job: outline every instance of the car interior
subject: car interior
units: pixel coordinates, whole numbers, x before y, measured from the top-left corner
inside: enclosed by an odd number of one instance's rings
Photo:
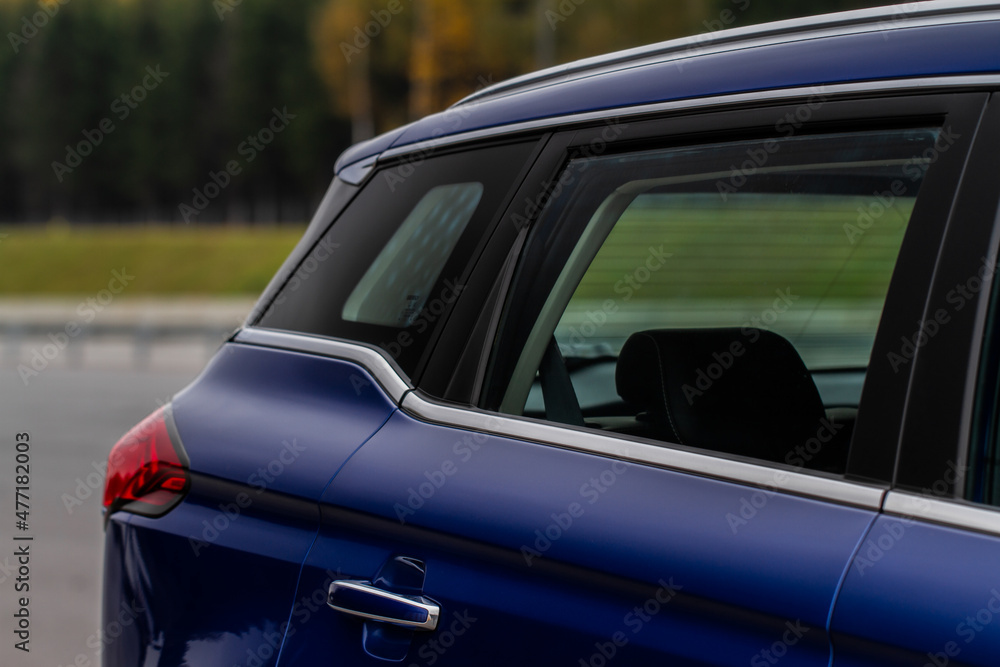
[[[737,187],[728,185],[727,172],[708,168],[759,150],[760,142],[655,151],[631,157],[590,158],[574,175],[579,187],[551,206],[554,227],[578,224],[579,230],[564,263],[540,274],[551,284],[522,347],[501,405],[501,412],[633,436],[665,444],[836,474],[844,474],[869,356],[890,279],[923,172],[903,181],[904,169],[923,166],[917,150],[935,141],[937,129],[903,129],[895,131],[813,136],[786,140],[775,153],[788,162],[758,168]],[[890,200],[879,194],[891,188],[902,193]],[[540,289],[537,275],[530,289]]]
[[[700,449],[787,464],[808,469],[843,474],[865,371],[810,373],[795,348],[781,335],[760,329],[716,328],[712,329],[663,329],[638,331],[629,336],[618,358],[606,357],[595,359],[563,358],[554,337],[544,356],[523,415],[619,433]],[[826,388],[826,398],[821,394],[814,377]],[[609,377],[613,379],[614,396],[607,391]]]

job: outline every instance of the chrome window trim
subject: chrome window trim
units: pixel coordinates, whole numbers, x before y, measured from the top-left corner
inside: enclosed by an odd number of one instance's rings
[[[469,131],[415,142],[387,149],[378,155],[376,164],[410,155],[423,159],[440,148],[488,139],[545,130],[556,131],[568,130],[571,126],[611,119],[627,119],[670,112],[697,110],[723,110],[727,107],[753,103],[788,102],[821,94],[830,98],[846,97],[867,93],[904,93],[910,91],[931,94],[938,91],[959,88],[979,88],[1000,86],[1000,74],[947,76],[816,85],[758,91],[655,103],[628,107],[617,107],[595,111],[551,117]],[[450,120],[442,116],[442,124],[452,124]]]
[[[991,507],[966,504],[960,501],[901,491],[893,490],[886,494],[883,509],[884,513],[907,519],[914,519],[932,522],[950,527],[1000,536],[1000,509]]]
[[[516,77],[490,86],[465,97],[454,104],[453,108],[540,89],[549,86],[640,66],[674,62],[692,57],[760,47],[774,46],[812,39],[845,36],[904,29],[997,20],[1000,16],[1000,5],[994,0],[965,1],[939,0],[871,8],[791,19],[743,27],[711,31],[576,61]]]
[[[405,412],[422,421],[490,433],[495,435],[556,446],[566,449],[616,458],[694,474],[720,480],[745,484],[774,492],[788,493],[876,511],[881,507],[886,488],[799,472],[794,470],[717,457],[709,454],[638,442],[621,436],[488,412],[472,408],[455,407],[432,401],[415,393],[411,384],[380,350],[350,342],[247,326],[231,339],[237,343],[308,353],[353,362],[366,369]]]
[[[455,427],[460,427],[507,437],[552,445],[572,450],[601,455],[758,487],[766,490],[810,497],[868,509],[878,510],[881,505],[886,488],[804,473],[789,469],[717,457],[710,454],[635,441],[623,436],[581,428],[445,405],[427,399],[412,391],[405,396],[401,408],[412,416],[434,423]]]
[[[231,342],[307,353],[353,362],[360,366],[370,373],[390,398],[398,405],[406,393],[414,388],[401,372],[380,350],[353,342],[348,342],[322,337],[254,327],[246,327],[236,332]]]

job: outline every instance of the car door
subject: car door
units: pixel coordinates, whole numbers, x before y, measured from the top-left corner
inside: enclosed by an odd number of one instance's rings
[[[995,665],[1000,654],[1000,515],[997,511],[997,293],[996,286],[998,148],[1000,144],[1000,110],[995,93],[984,116],[936,266],[936,276],[919,320],[901,321],[871,364],[902,371],[904,366],[913,366],[904,426],[899,441],[900,457],[882,515],[862,543],[847,575],[833,617],[835,665]]]
[[[933,267],[921,262],[920,250],[941,236],[955,189],[984,96],[973,94],[841,102],[836,91],[802,89],[781,103],[710,113],[685,112],[650,122],[609,117],[555,134],[507,207],[447,324],[462,322],[460,337],[444,332],[397,413],[349,459],[322,495],[320,532],[305,561],[281,665],[307,665],[332,656],[351,665],[403,660],[408,664],[747,664],[828,665],[831,658],[829,617],[845,571],[879,514],[896,450],[878,433],[898,429],[908,373],[864,372],[883,308],[908,317],[922,302],[904,296],[929,284]],[[398,371],[385,359],[371,358],[378,378]]]

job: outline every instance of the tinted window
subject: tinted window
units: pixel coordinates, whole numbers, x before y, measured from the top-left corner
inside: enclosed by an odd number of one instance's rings
[[[424,353],[462,289],[462,282],[484,233],[495,219],[533,145],[524,143],[407,161],[376,173],[315,246],[258,321],[258,326],[361,341],[386,349],[406,373],[414,375]]]
[[[921,128],[725,143],[572,160],[561,182],[572,184],[548,203],[518,270],[514,298],[504,317],[502,344],[493,367],[491,407],[508,412],[597,427],[690,446],[842,472],[869,356],[895,262],[928,162],[923,153],[937,139],[937,129]],[[572,380],[560,381],[563,366]]]

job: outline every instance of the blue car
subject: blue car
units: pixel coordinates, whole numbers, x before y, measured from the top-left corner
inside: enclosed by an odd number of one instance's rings
[[[439,113],[346,150],[313,221],[248,318],[195,381],[113,446],[105,491],[104,664],[110,666],[518,665],[997,666],[1000,662],[1000,329],[996,270],[1000,232],[1000,3],[932,1],[728,30],[585,60],[493,85]]]

